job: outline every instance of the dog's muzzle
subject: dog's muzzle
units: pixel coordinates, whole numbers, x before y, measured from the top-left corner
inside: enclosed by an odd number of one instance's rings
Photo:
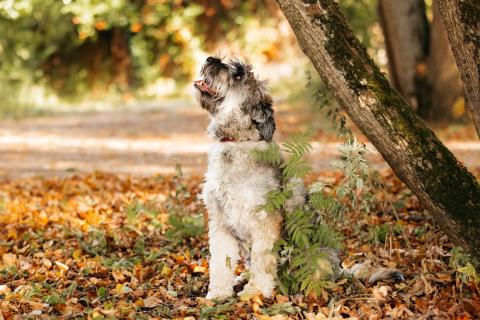
[[[213,89],[211,87],[207,82],[202,79],[200,79],[194,81],[194,86],[199,90],[212,96],[216,95],[216,91]]]

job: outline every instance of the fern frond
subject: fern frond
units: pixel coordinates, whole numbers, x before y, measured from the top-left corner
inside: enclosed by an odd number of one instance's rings
[[[315,231],[312,237],[312,242],[322,247],[326,247],[336,249],[340,249],[341,247],[342,239],[341,235],[340,235],[327,225],[323,223],[319,223],[316,227]]]
[[[282,191],[284,190],[272,190],[266,194],[266,200],[267,198],[266,204],[261,207],[261,209],[262,209],[269,213],[279,212],[284,206],[286,201],[290,196],[291,198],[291,194],[290,190]]]
[[[290,138],[282,145],[286,152],[291,154],[297,158],[301,158],[307,154],[312,148],[312,147],[309,141],[312,135],[311,133],[301,133],[294,135]]]
[[[274,166],[279,166],[282,162],[282,158],[279,146],[277,144],[273,143],[269,143],[268,147],[264,150],[256,149],[253,150],[253,155],[256,160],[262,163]]]
[[[300,158],[295,157],[297,156],[293,156],[285,162],[280,166],[284,179],[287,180],[294,178],[302,178],[312,171],[312,168],[310,164],[307,160]]]

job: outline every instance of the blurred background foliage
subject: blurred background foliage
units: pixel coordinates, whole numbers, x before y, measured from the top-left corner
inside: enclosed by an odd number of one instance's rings
[[[240,52],[248,55],[255,62],[267,63],[294,62],[293,56],[306,65],[288,26],[273,0],[250,1],[232,0],[209,1],[203,0],[0,0],[0,93],[3,109],[14,108],[22,105],[55,104],[61,101],[78,101],[88,99],[104,99],[108,96],[117,96],[124,100],[180,94],[187,83],[192,79],[200,64],[208,53],[220,53]],[[339,4],[359,37],[374,57],[382,47],[382,39],[377,20],[376,0],[340,0]],[[304,76],[304,69],[292,68],[299,78]]]

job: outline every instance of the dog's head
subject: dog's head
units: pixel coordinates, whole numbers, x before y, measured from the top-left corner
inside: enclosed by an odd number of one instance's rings
[[[234,58],[225,63],[219,57],[208,57],[201,70],[200,74],[201,78],[193,82],[197,92],[197,99],[202,107],[210,113],[213,119],[222,120],[225,128],[219,128],[220,132],[215,133],[218,138],[228,138],[239,140],[260,140],[271,141],[275,130],[271,97],[268,93],[264,82],[258,80],[253,73],[251,64]],[[229,135],[226,137],[221,135]]]

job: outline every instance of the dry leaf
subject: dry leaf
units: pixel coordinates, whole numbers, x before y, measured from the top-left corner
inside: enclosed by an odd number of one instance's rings
[[[149,308],[153,308],[161,304],[161,300],[153,296],[146,297],[148,298],[143,299],[144,307]]]

